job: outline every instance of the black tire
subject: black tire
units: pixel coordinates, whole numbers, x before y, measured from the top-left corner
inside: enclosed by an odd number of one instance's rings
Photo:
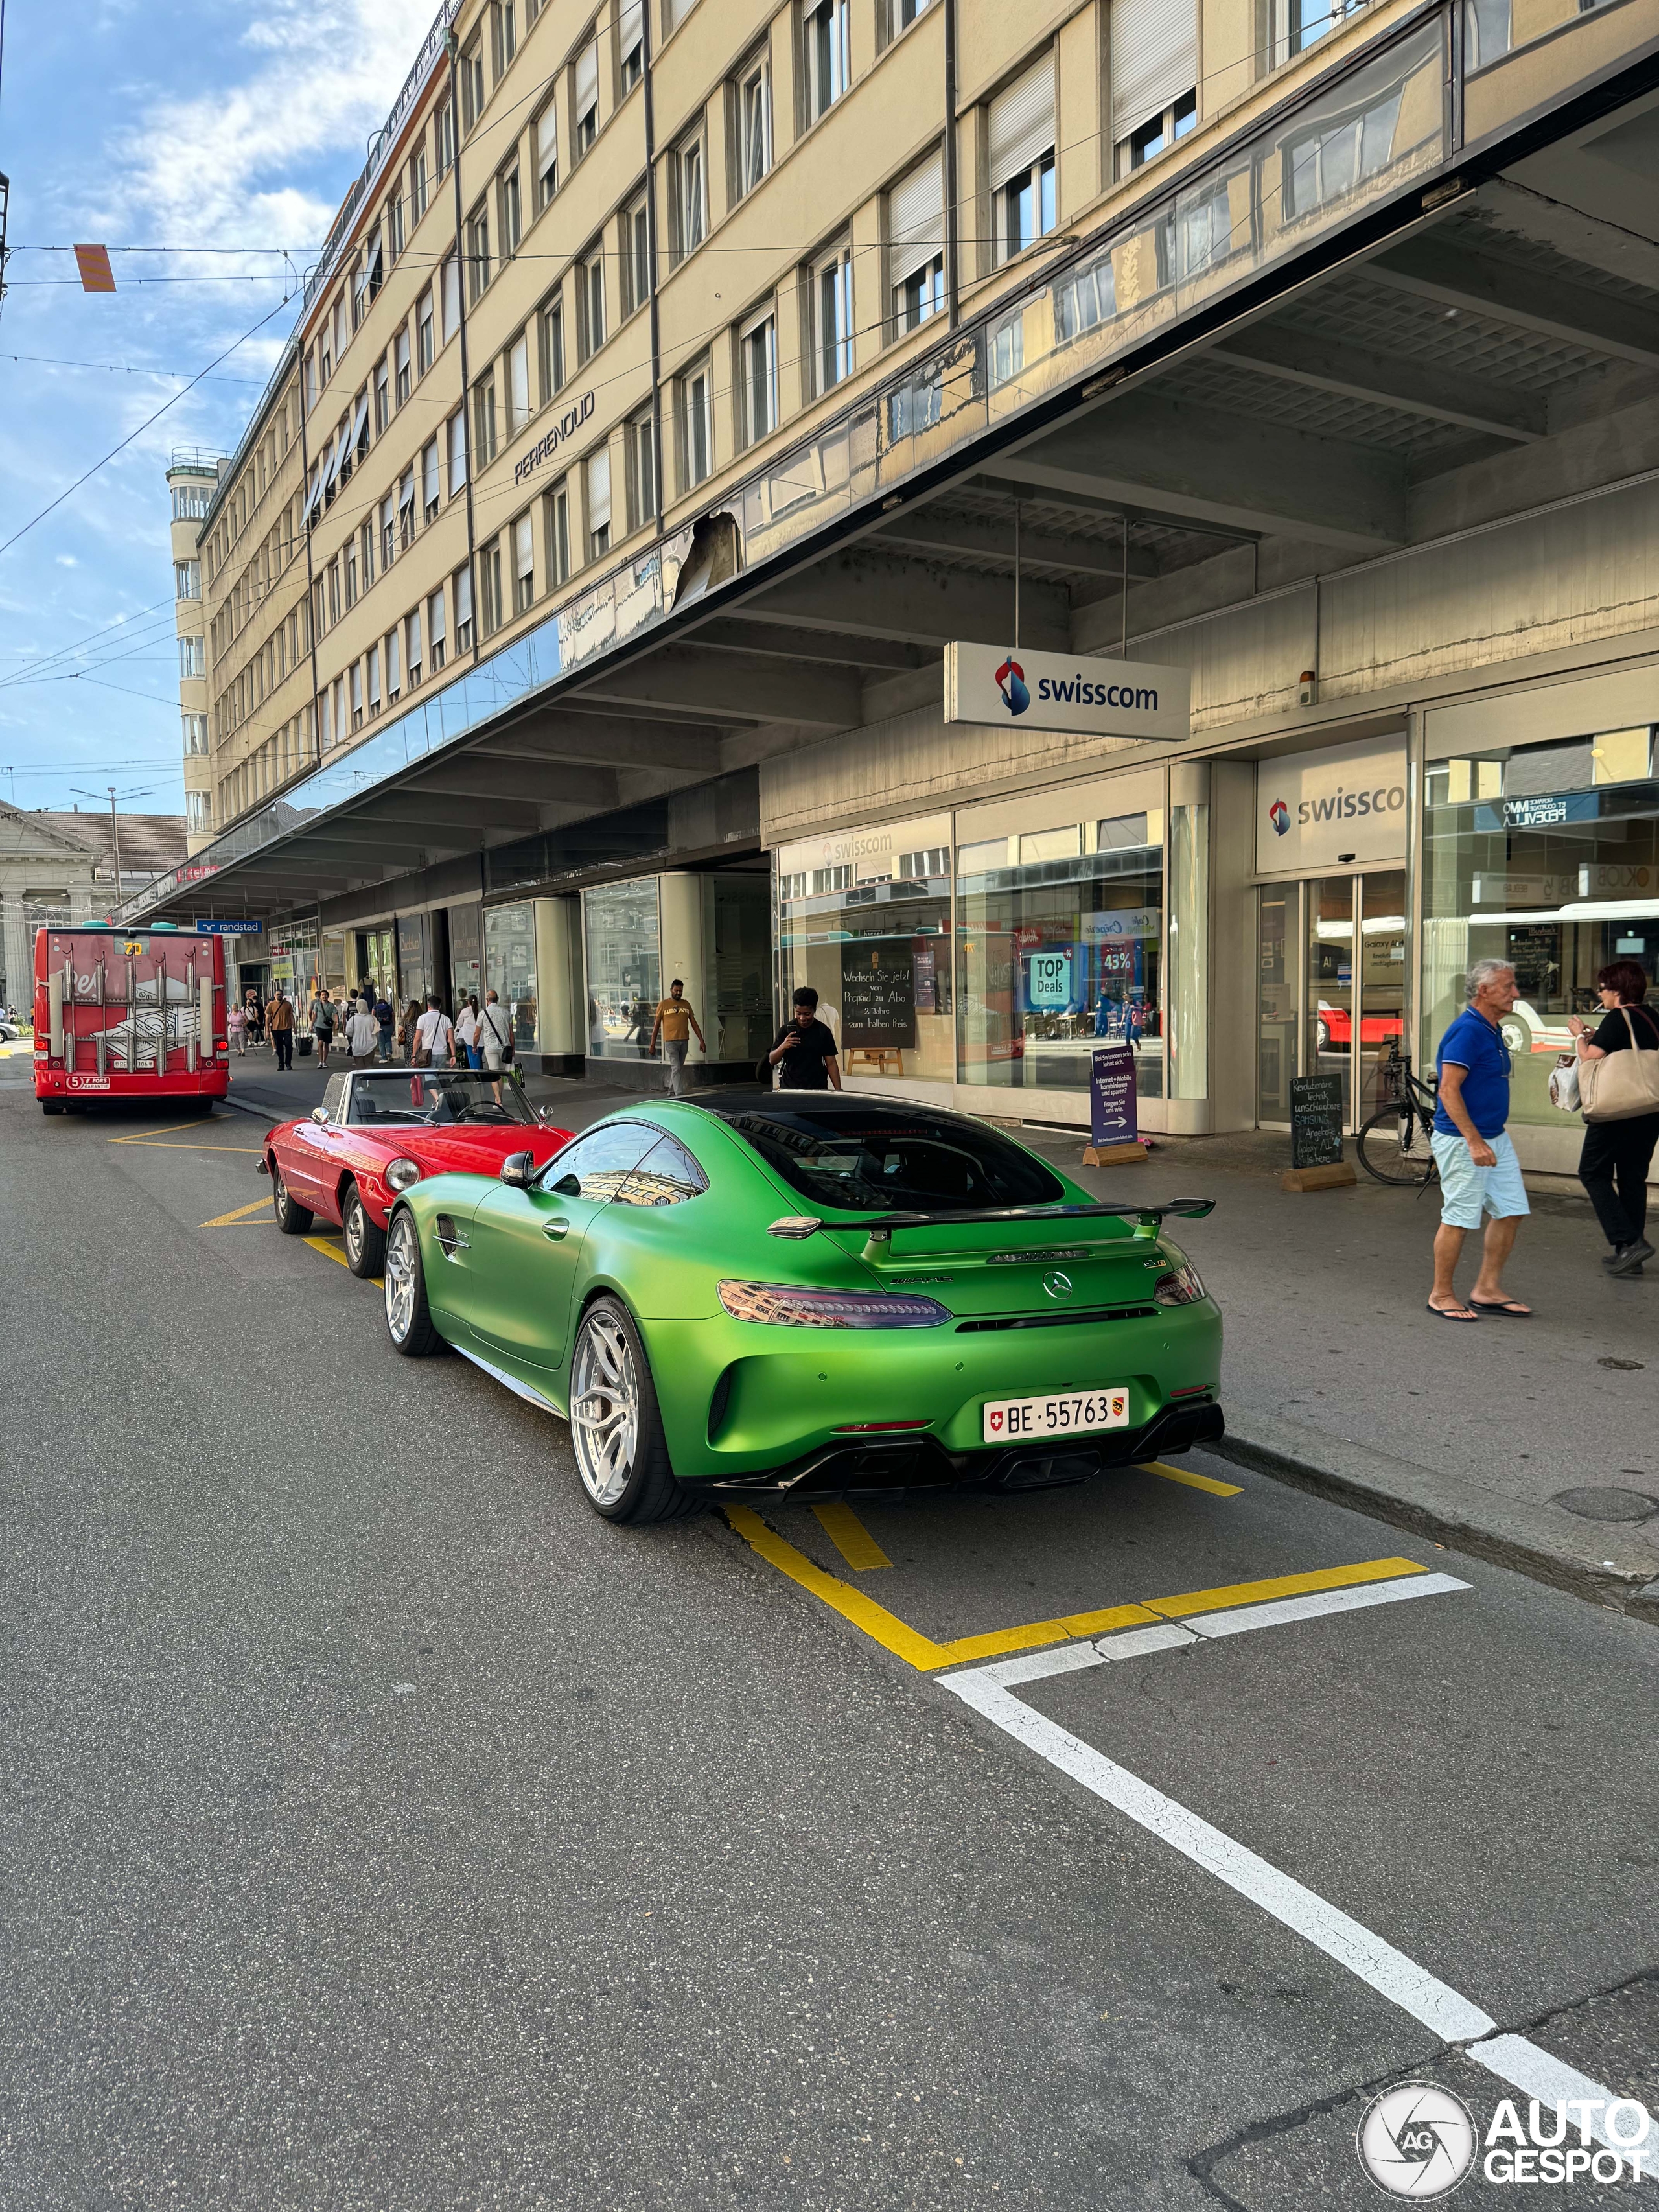
[[[43,1115],[54,1115],[64,1112],[64,1107],[61,1102],[44,1099],[40,1103]]]
[[[426,1294],[419,1237],[412,1214],[404,1207],[398,1207],[392,1214],[387,1232],[384,1281],[384,1310],[389,1335],[396,1352],[410,1358],[428,1357],[446,1348],[446,1341],[433,1324]]]
[[[609,1521],[641,1525],[684,1518],[700,1511],[704,1502],[700,1493],[682,1485],[673,1473],[648,1360],[633,1316],[620,1299],[608,1293],[594,1299],[581,1316],[571,1351],[571,1443],[584,1495],[593,1510]],[[597,1419],[586,1419],[579,1408],[582,1401],[608,1405],[613,1410]]]
[[[1415,1108],[1408,1113],[1399,1104],[1389,1104],[1371,1116],[1358,1131],[1357,1150],[1360,1164],[1372,1178],[1389,1187],[1420,1188],[1434,1178],[1436,1168],[1430,1144],[1431,1128]]]
[[[274,1159],[270,1162],[273,1206],[277,1225],[282,1233],[291,1236],[304,1236],[313,1229],[314,1217],[313,1212],[295,1201]]]
[[[374,1222],[363,1204],[356,1182],[349,1184],[343,1210],[343,1231],[347,1263],[353,1274],[362,1279],[376,1279],[383,1274],[387,1233]]]

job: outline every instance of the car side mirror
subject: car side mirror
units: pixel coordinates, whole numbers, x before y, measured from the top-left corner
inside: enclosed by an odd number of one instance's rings
[[[313,1122],[325,1126],[328,1124],[331,1118],[327,1109],[320,1104],[313,1109],[310,1117]]]
[[[525,1151],[511,1154],[503,1160],[499,1171],[499,1179],[504,1185],[519,1189],[527,1188],[535,1174],[535,1160],[532,1152]]]

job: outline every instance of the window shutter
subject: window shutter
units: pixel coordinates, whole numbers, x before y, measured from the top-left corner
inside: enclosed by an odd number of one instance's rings
[[[469,623],[472,617],[472,578],[470,568],[463,568],[455,574],[456,611],[458,627]]]
[[[898,181],[889,193],[890,285],[896,286],[944,252],[943,166],[941,154],[935,152]]]
[[[1023,175],[1055,144],[1054,64],[1051,50],[1040,62],[991,101],[988,114],[988,156],[990,188],[994,193],[1015,177]]]
[[[1111,23],[1112,137],[1118,143],[1196,85],[1197,77],[1197,0],[1113,0]]]
[[[531,518],[527,514],[514,524],[514,566],[516,577],[520,580],[533,576],[533,538]]]
[[[575,110],[579,119],[598,106],[599,49],[595,40],[578,57],[575,82]]]
[[[550,104],[538,118],[537,124],[537,161],[538,178],[545,178],[556,167],[557,157],[557,122],[556,106]]]
[[[621,56],[624,61],[641,46],[642,36],[642,0],[626,0],[621,12],[619,24],[619,46]]]
[[[602,449],[589,459],[587,465],[587,526],[590,532],[609,524],[611,520],[611,480],[608,450]]]

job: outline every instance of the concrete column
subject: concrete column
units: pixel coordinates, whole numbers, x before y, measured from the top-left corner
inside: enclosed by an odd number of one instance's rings
[[[676,975],[683,979],[687,996],[707,1036],[710,1030],[713,1011],[708,1004],[713,946],[706,942],[702,877],[690,872],[672,872],[660,877],[661,995],[667,996],[669,984]],[[708,1056],[693,1032],[689,1041],[688,1065],[702,1062]]]

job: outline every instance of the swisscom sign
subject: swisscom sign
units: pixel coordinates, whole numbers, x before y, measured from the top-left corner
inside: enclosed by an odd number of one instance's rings
[[[1137,662],[1058,654],[965,642],[951,642],[945,652],[945,721],[1083,734],[1168,740],[1186,739],[1190,728],[1190,675],[1188,670]]]
[[[1256,763],[1256,863],[1258,873],[1279,875],[1316,871],[1331,866],[1405,860],[1407,816],[1406,748],[1402,738],[1386,738],[1360,744],[1284,757]]]

